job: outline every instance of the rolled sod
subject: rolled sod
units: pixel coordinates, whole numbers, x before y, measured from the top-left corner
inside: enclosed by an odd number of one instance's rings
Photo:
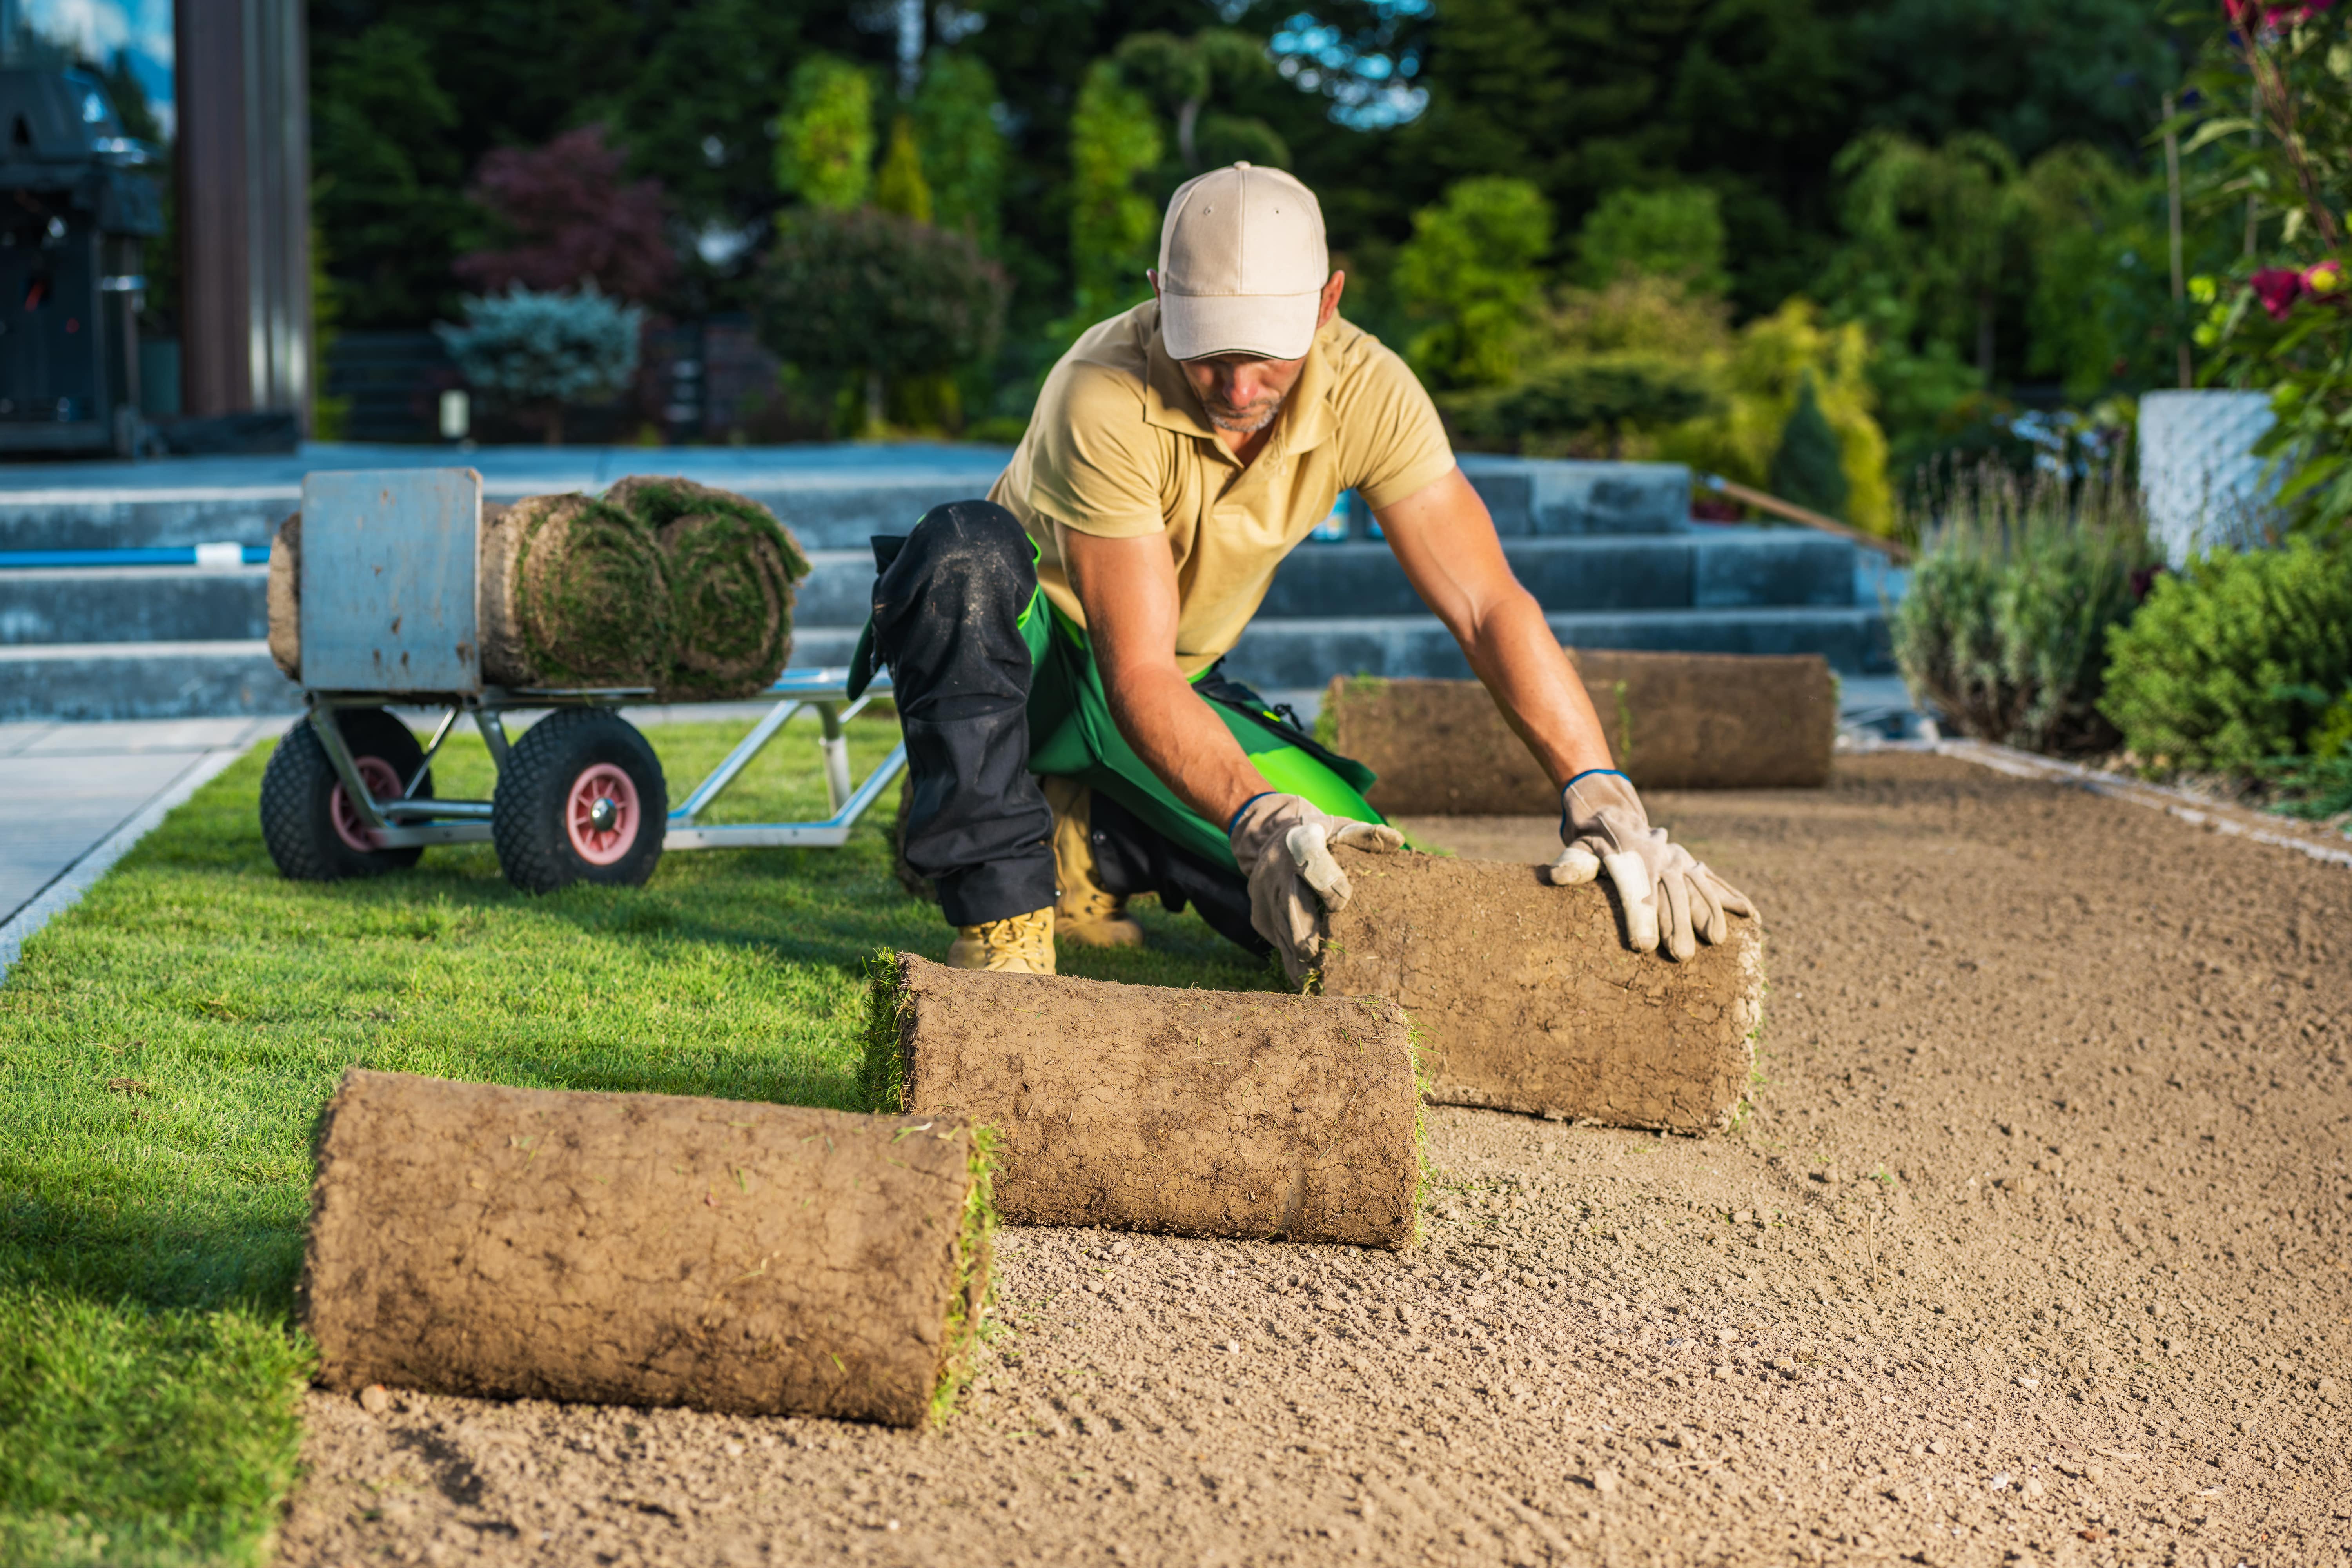
[[[908,1114],[989,1124],[1000,1139],[994,1192],[998,1212],[1009,1223],[1118,1228],[1192,1236],[1282,1239],[1402,1248],[1412,1237],[1420,1178],[1416,1088],[1405,1014],[1385,1000],[1150,988],[1064,977],[955,970],[906,954],[875,963],[869,1021],[868,1077],[878,1101]]]
[[[1836,683],[1820,656],[1736,656],[1570,650],[1602,723],[1615,763],[1643,788],[1694,789],[1819,787],[1828,780],[1835,736]],[[1380,776],[1366,798],[1384,813],[1398,815],[1557,815],[1559,794],[1478,681],[1341,678],[1326,690],[1318,730],[1332,748],[1368,765]]]
[[[1346,908],[1330,915],[1319,983],[1326,995],[1379,995],[1395,1000],[1413,1020],[1426,1089],[1433,1102],[1493,1108],[1571,1121],[1695,1132],[1726,1124],[1749,1087],[1762,993],[1761,935],[1757,921],[1732,915],[1728,940],[1683,963],[1626,950],[1615,892],[1605,882],[1564,889],[1542,881],[1538,867],[1409,853],[1381,855],[1335,851],[1354,889]]]
[[[528,497],[493,519],[486,508],[481,533],[478,599],[484,679],[509,687],[662,687],[670,672],[672,603],[666,562],[654,531],[623,509],[577,494]]]
[[[537,1090],[355,1069],[347,1072],[320,1122],[300,1302],[327,1388],[349,1391],[374,1384],[467,1395],[696,1407],[725,1413],[814,1415],[912,1426],[944,1414],[965,1373],[986,1295],[991,1215],[985,1135],[940,1118],[889,1118],[690,1097]]]
[[[637,476],[620,480],[605,493],[604,503],[629,514],[654,533],[662,551],[670,595],[671,666],[659,694],[666,700],[707,700],[748,698],[765,690],[783,669],[790,655],[793,584],[809,574],[810,563],[793,536],[767,508],[746,498],[681,479]]]

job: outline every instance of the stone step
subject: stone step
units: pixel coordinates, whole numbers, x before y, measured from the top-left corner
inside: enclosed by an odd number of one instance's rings
[[[133,567],[0,571],[0,647],[41,644],[196,642],[267,637],[266,568]]]
[[[597,491],[630,473],[677,474],[748,495],[773,508],[809,550],[863,548],[872,534],[904,533],[931,505],[984,496],[1010,454],[1002,447],[846,445],[787,448],[485,448],[466,454],[447,447],[327,445],[283,458],[189,458],[151,463],[51,465],[40,470],[40,483],[0,492],[0,552],[180,546],[218,542],[265,546],[278,521],[298,506],[302,475],[311,470],[473,466],[493,501],[566,490]],[[1506,537],[1677,533],[1688,527],[1689,472],[1679,464],[1570,462],[1465,454],[1462,465]]]
[[[1742,654],[1820,653],[1839,673],[1876,674],[1893,670],[1885,616],[1876,607],[1747,608],[1717,611],[1673,610],[1603,611],[1549,615],[1547,622],[1562,645],[1592,648]],[[1458,646],[1433,616],[1258,620],[1244,635],[1228,659],[1234,677],[1264,689],[1321,685],[1336,674],[1463,679],[1473,674]]]
[[[1627,535],[1571,538],[1506,538],[1503,550],[1515,575],[1548,611],[1651,610],[1751,606],[1845,606],[1853,604],[1854,546],[1841,539],[1807,531],[1707,528],[1675,535]],[[1294,552],[1280,566],[1259,618],[1418,615],[1425,609],[1387,544],[1313,542]]]
[[[1516,574],[1550,611],[1845,605],[1854,603],[1854,548],[1841,540],[1796,530],[1706,528],[1680,535],[1507,539],[1504,549]],[[266,636],[265,567],[129,566],[0,571],[0,645],[115,641],[179,641],[253,638]],[[1424,609],[1384,543],[1305,544],[1280,569],[1260,618],[1420,614]],[[870,549],[811,551],[813,572],[798,587],[793,617],[803,626],[856,626],[866,616],[874,574]]]
[[[1554,460],[1465,453],[1457,458],[1461,468],[1486,502],[1498,531],[1506,537],[1676,533],[1688,527],[1692,483],[1690,470],[1684,464]]]
[[[299,709],[299,690],[278,672],[261,640],[240,639],[0,646],[0,722],[34,719],[84,721],[278,713]],[[1876,609],[1846,607],[1567,613],[1549,616],[1549,626],[1565,645],[1599,648],[1740,653],[1822,653],[1841,674],[1867,675],[1890,671],[1884,616]],[[1261,620],[1245,633],[1230,663],[1235,676],[1265,690],[1321,687],[1335,674],[1463,678],[1470,673],[1458,647],[1433,616]],[[795,634],[791,662],[796,668],[846,664],[857,629],[843,626],[801,626]]]

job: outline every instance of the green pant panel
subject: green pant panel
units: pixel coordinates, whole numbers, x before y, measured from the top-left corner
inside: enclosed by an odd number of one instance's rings
[[[1234,867],[1227,829],[1186,806],[1130,748],[1111,718],[1099,671],[1082,630],[1053,607],[1040,591],[1024,612],[1020,624],[1033,659],[1033,684],[1027,708],[1031,749],[1029,767],[1035,773],[1071,777],[1117,800],[1154,830],[1215,866]],[[1213,700],[1207,701],[1270,785],[1281,793],[1298,795],[1329,815],[1374,823],[1384,820],[1362,797],[1374,778],[1370,771],[1348,763],[1355,779],[1301,748],[1241,708]]]

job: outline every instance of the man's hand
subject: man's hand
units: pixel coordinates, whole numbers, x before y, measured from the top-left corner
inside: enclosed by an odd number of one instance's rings
[[[1580,885],[1605,872],[1618,889],[1627,915],[1629,945],[1637,952],[1650,952],[1664,943],[1675,961],[1687,961],[1696,953],[1695,932],[1711,943],[1721,943],[1728,935],[1727,913],[1754,918],[1753,903],[1647,822],[1645,810],[1629,780],[1622,773],[1596,770],[1578,775],[1564,787],[1563,853],[1547,873],[1555,885]]]
[[[1291,984],[1300,985],[1319,955],[1322,941],[1320,915],[1343,909],[1352,895],[1351,884],[1328,851],[1335,845],[1385,854],[1402,847],[1402,835],[1393,827],[1327,816],[1297,795],[1266,792],[1254,797],[1236,814],[1230,830],[1233,851],[1249,886],[1253,927],[1276,948]]]

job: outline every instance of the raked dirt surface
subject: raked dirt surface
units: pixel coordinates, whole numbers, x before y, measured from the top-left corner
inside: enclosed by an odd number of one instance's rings
[[[1754,1111],[1732,1132],[1675,1140],[1453,1109],[1433,1112],[1426,1240],[1402,1255],[1044,1229],[1001,1238],[1001,1331],[968,1403],[944,1433],[397,1394],[380,1415],[345,1397],[311,1396],[304,1481],[279,1539],[284,1563],[776,1564],[1768,1563],[1780,1563],[2346,1564],[2352,1551],[2352,873],[2084,793],[1927,756],[1847,758],[1825,791],[1654,796],[1652,811],[1763,907],[1770,990]],[[1412,825],[1465,854],[1548,859],[1550,824],[1492,818]]]

